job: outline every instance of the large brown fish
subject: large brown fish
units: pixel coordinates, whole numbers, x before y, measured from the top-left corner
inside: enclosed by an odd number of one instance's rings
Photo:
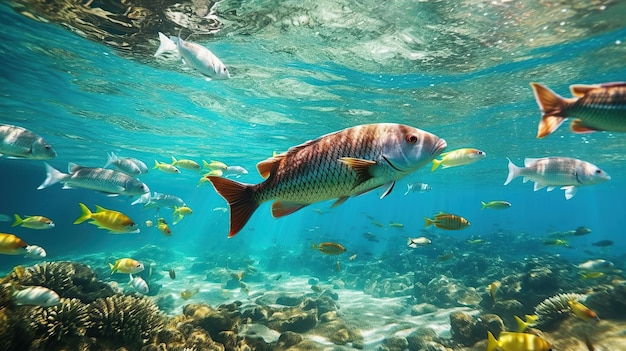
[[[563,98],[548,88],[538,83],[531,83],[536,100],[543,114],[539,124],[537,138],[545,137],[553,132],[569,117],[576,117],[571,124],[571,130],[576,133],[588,133],[598,131],[605,131],[626,132],[626,82],[617,82],[594,85],[571,85],[570,89],[574,98]]]
[[[266,201],[276,200],[272,206],[272,216],[277,217],[286,216],[312,203],[332,199],[338,199],[332,206],[336,206],[346,201],[349,197],[356,196],[385,185],[386,189],[381,198],[389,194],[397,180],[414,171],[431,161],[441,153],[447,145],[445,140],[423,130],[400,124],[383,123],[356,126],[332,133],[291,148],[285,153],[280,154],[261,162],[257,166],[259,173],[267,180],[257,185],[245,184],[215,176],[207,176],[221,196],[230,204],[230,238],[238,233],[246,223],[259,205]]]

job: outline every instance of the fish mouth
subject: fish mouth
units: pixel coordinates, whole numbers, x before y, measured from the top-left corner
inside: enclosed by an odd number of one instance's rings
[[[432,157],[436,157],[440,155],[444,150],[447,146],[447,141],[446,143],[445,139],[439,138],[439,139],[435,144],[431,152]]]

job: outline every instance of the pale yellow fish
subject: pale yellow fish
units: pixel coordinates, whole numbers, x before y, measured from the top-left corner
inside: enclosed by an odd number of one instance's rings
[[[440,165],[444,168],[454,167],[474,163],[486,157],[486,153],[480,150],[472,148],[464,148],[446,152],[441,154],[442,159],[433,159],[433,165],[431,171],[435,171]]]
[[[489,292],[491,297],[494,302],[496,301],[497,293],[499,289],[501,286],[501,282],[497,281],[493,281],[488,287]]]
[[[109,230],[109,232],[114,234],[131,233],[139,233],[140,230],[133,220],[121,212],[110,210],[104,208],[96,205],[96,212],[92,213],[83,203],[79,203],[81,210],[81,216],[73,222],[75,224],[79,224],[87,220],[92,220],[88,223],[96,225],[99,228]]]
[[[200,186],[207,182],[209,182],[209,178],[207,177],[213,176],[222,177],[223,175],[223,171],[218,169],[216,169],[204,174],[200,179],[198,182],[197,186],[199,187]]]
[[[203,166],[205,169],[214,170],[222,170],[220,171],[226,170],[227,166],[225,163],[218,161],[213,161],[213,159],[210,163],[204,160],[203,161]]]
[[[192,160],[186,159],[177,160],[173,155],[172,157],[172,161],[171,165],[174,166],[178,168],[190,170],[194,171],[198,171],[202,168],[201,167],[198,163]]]
[[[135,274],[140,272],[144,270],[144,264],[132,258],[123,258],[118,260],[113,264],[109,263],[110,268],[111,270],[111,274],[117,273],[130,274]]]
[[[511,207],[511,203],[504,201],[493,201],[487,202],[481,201],[482,206],[481,209],[506,209]]]
[[[180,173],[180,170],[176,167],[170,164],[164,163],[157,160],[155,160],[155,165],[152,169],[157,169],[165,173],[174,174]]]
[[[15,220],[12,226],[14,227],[20,225],[25,228],[34,229],[49,229],[54,227],[55,225],[52,220],[46,217],[42,216],[27,216],[23,219],[17,214],[15,214]]]
[[[173,214],[174,220],[172,224],[175,225],[181,221],[184,217],[193,213],[192,209],[186,206],[178,207],[175,206],[174,209]]]
[[[152,223],[154,222],[150,220],[146,220],[145,223],[146,227],[152,227],[154,223]]]
[[[592,319],[598,321],[600,320],[596,313],[581,303],[577,301],[573,300],[569,300],[568,303],[570,308],[574,314],[575,315],[579,318],[586,321]]]

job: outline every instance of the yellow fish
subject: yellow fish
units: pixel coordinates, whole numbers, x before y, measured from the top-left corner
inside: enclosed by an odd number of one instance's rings
[[[191,290],[187,289],[181,292],[180,295],[184,300],[187,300],[191,298],[196,294],[199,292],[199,288],[196,288]]]
[[[449,230],[458,230],[466,228],[471,225],[469,221],[462,217],[457,215],[440,212],[440,213],[435,215],[433,219],[425,218],[425,226],[428,227],[431,225],[433,225],[438,228]]]
[[[125,274],[135,274],[140,272],[144,270],[144,265],[140,262],[131,258],[123,258],[118,260],[113,264],[109,263],[111,271],[111,275],[117,272]]]
[[[212,171],[217,170],[223,171],[227,169],[227,165],[225,163],[218,161],[213,161],[213,159],[210,163],[204,160],[203,161],[203,167]]]
[[[160,232],[164,235],[167,236],[171,236],[172,234],[171,230],[166,222],[163,218],[159,218],[157,222],[157,227]]]
[[[586,273],[580,272],[579,274],[581,277],[581,279],[596,279],[604,277],[606,275],[602,272],[595,271],[593,272]]]
[[[106,209],[96,205],[96,212],[92,213],[83,203],[79,203],[82,212],[80,217],[74,221],[74,224],[79,224],[87,220],[91,220],[90,224],[94,224],[99,228],[109,230],[109,232],[114,234],[131,233],[139,233],[140,231],[134,221],[124,214],[120,212]]]
[[[18,237],[12,234],[0,233],[0,254],[14,255],[27,254],[27,249],[28,244]]]
[[[518,332],[520,333],[522,332],[537,321],[538,317],[537,315],[525,315],[526,321],[523,320],[519,317],[515,315],[514,317],[517,323],[518,327]]]
[[[201,169],[201,166],[196,162],[192,160],[186,159],[177,160],[173,155],[172,157],[172,161],[171,165],[180,168],[189,170],[198,171]]]
[[[569,300],[571,301],[568,301],[569,306],[573,313],[579,318],[586,321],[592,319],[597,320],[595,321],[600,321],[600,320],[596,313],[581,303],[577,301],[573,300]]]
[[[323,242],[318,245],[313,243],[312,247],[313,249],[317,249],[321,252],[328,255],[336,255],[344,253],[347,249],[341,245],[337,243],[329,242]]]
[[[488,342],[487,351],[493,351],[497,349],[504,351],[550,351],[552,347],[547,341],[533,334],[509,332],[501,332],[497,341],[492,333],[488,331]]]
[[[501,286],[501,282],[497,281],[493,281],[488,287],[489,292],[491,297],[494,302],[496,301],[497,292]]]
[[[172,224],[175,225],[181,221],[184,217],[184,216],[189,215],[193,213],[192,209],[186,206],[176,207],[175,205],[173,213],[174,220]]]
[[[471,148],[463,148],[440,154],[442,155],[442,160],[436,159],[432,160],[433,164],[431,171],[434,172],[441,164],[444,169],[446,168],[464,165],[476,162],[485,157],[487,154],[480,150]]]
[[[176,167],[170,164],[164,163],[157,160],[155,160],[155,165],[152,169],[157,169],[165,173],[175,174],[180,173],[180,170]]]
[[[482,206],[481,209],[506,209],[512,207],[511,203],[504,201],[493,201],[487,202],[481,201]]]
[[[54,227],[55,225],[51,219],[41,216],[27,216],[23,219],[17,214],[15,214],[15,222],[11,225],[14,227],[20,225],[25,228],[36,229],[49,229]]]

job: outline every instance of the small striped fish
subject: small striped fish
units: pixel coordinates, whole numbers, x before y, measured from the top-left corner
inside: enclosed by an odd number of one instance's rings
[[[277,155],[259,163],[257,167],[259,172],[267,180],[257,185],[244,184],[217,176],[207,176],[218,192],[230,205],[230,238],[239,232],[259,205],[265,201],[276,200],[272,207],[272,216],[277,217],[286,216],[312,203],[333,199],[337,199],[333,206],[343,203],[350,197],[359,195],[382,186],[387,186],[381,198],[387,195],[393,188],[395,181],[415,171],[438,156],[446,146],[446,141],[426,131],[400,124],[383,123],[356,126],[332,133],[291,148],[285,153]]]
[[[598,131],[605,131],[626,132],[626,82],[617,82],[594,85],[571,85],[570,89],[574,98],[563,98],[548,88],[538,83],[531,83],[536,100],[543,114],[539,124],[537,138],[542,138],[552,133],[569,117],[576,117],[571,124],[571,130],[576,133],[588,133]]]
[[[458,230],[466,228],[470,226],[470,222],[464,218],[460,216],[441,212],[441,213],[435,215],[433,219],[425,218],[425,226],[428,227],[431,225],[433,225],[438,228],[449,230]]]
[[[73,163],[68,164],[69,174],[63,173],[46,163],[47,178],[37,189],[43,189],[59,182],[64,184],[64,189],[79,188],[90,189],[112,195],[124,194],[125,195],[140,195],[149,198],[150,191],[146,184],[133,177],[121,172],[103,168],[99,168],[83,167]]]
[[[16,158],[39,159],[39,160],[50,159],[56,157],[56,152],[43,138],[24,128],[17,126],[5,124],[0,124],[0,156],[4,155]]]
[[[534,191],[547,187],[549,192],[557,186],[564,190],[566,199],[571,199],[576,193],[578,186],[597,184],[612,179],[609,175],[595,165],[591,163],[577,159],[564,157],[548,157],[546,158],[526,158],[524,161],[524,167],[517,167],[511,160],[507,158],[509,162],[508,166],[509,172],[504,185],[508,184],[516,177],[522,176],[524,182],[531,180],[535,182]]]

